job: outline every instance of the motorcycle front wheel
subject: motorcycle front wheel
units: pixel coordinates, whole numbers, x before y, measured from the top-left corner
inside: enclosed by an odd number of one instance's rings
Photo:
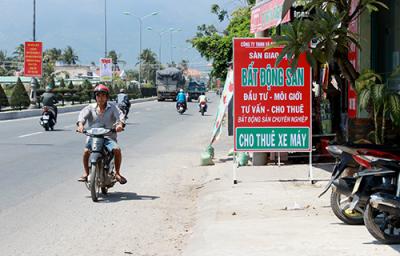
[[[98,180],[97,173],[98,175],[97,167],[98,169],[97,163],[96,165],[92,165],[91,168],[89,178],[90,189],[92,201],[95,202],[99,201],[98,200],[99,192]]]
[[[369,204],[367,204],[364,215],[365,226],[372,236],[382,243],[387,244],[400,244],[400,222],[399,217],[394,216],[389,214],[390,213],[383,212],[373,207]]]
[[[349,211],[349,207],[352,200],[352,198],[338,193],[334,191],[332,191],[331,196],[331,200],[330,202],[333,213],[342,221],[347,224],[352,225],[361,225],[364,223],[363,218],[363,214],[361,210],[356,209],[352,211]]]

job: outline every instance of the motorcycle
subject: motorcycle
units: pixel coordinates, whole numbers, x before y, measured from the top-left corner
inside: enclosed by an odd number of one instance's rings
[[[42,115],[40,119],[40,125],[46,130],[44,131],[49,131],[49,129],[54,130],[54,127],[56,122],[55,117],[55,110],[48,106],[44,106],[42,110]]]
[[[207,106],[206,102],[201,102],[200,105],[200,111],[202,116],[204,116],[204,114],[207,110]]]
[[[371,169],[359,174],[359,180],[366,179],[370,179],[371,192],[366,205],[364,215],[364,222],[367,229],[373,237],[385,244],[396,244],[400,243],[400,161],[391,159],[381,158],[377,158],[371,164]]]
[[[103,195],[107,195],[108,189],[114,186],[117,181],[115,177],[114,168],[114,157],[113,153],[108,151],[104,145],[105,141],[105,135],[115,131],[116,129],[94,128],[82,131],[85,135],[91,137],[92,141],[91,146],[91,151],[89,159],[89,166],[90,170],[89,172],[88,181],[85,183],[87,187],[91,194],[92,201],[97,202],[100,195],[100,190]]]
[[[123,112],[125,120],[126,119],[128,119],[127,112],[128,114],[129,108],[126,104],[118,104],[118,108]]]
[[[349,143],[345,145],[329,145],[326,150],[336,159],[336,163],[332,173],[331,178],[321,194],[318,196],[320,197],[328,191],[331,186],[332,190],[330,198],[330,203],[333,213],[342,221],[347,224],[354,225],[359,225],[364,223],[363,216],[364,210],[366,203],[365,197],[360,201],[357,194],[353,194],[353,189],[356,183],[355,175],[360,172],[368,168],[367,163],[359,160],[361,159],[357,156],[374,157],[380,157],[399,158],[391,152],[398,152],[399,149],[386,147],[370,144],[355,144]]]
[[[185,105],[183,102],[179,102],[178,104],[177,102],[177,110],[179,114],[183,114],[186,110]]]

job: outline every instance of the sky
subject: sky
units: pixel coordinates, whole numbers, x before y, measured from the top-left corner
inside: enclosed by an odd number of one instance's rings
[[[175,62],[179,62],[183,59],[189,60],[190,67],[201,69],[207,69],[207,63],[191,45],[185,41],[195,36],[199,24],[213,24],[221,31],[226,27],[227,23],[220,23],[215,15],[210,12],[211,5],[215,3],[230,11],[244,4],[241,0],[90,0],[36,0],[36,41],[42,41],[44,50],[55,47],[63,49],[70,46],[74,49],[79,57],[79,64],[87,65],[94,61],[97,65],[100,58],[104,57],[105,47],[104,2],[107,1],[107,51],[114,50],[119,54],[121,59],[127,62],[125,69],[133,68],[138,59],[140,35],[139,20],[133,16],[123,15],[125,11],[140,17],[156,12],[159,14],[142,19],[142,50],[149,47],[159,56],[160,40],[159,32],[167,30],[167,32],[161,35],[161,62],[165,63],[171,61],[171,28],[181,30],[172,33],[172,58]],[[33,40],[33,0],[0,0],[0,50],[6,50],[7,54],[11,55],[19,44]],[[153,30],[148,30],[149,26]]]

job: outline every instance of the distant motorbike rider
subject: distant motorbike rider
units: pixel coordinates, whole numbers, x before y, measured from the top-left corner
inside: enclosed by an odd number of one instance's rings
[[[84,131],[84,126],[87,121],[90,128],[97,127],[97,128],[102,127],[107,129],[111,129],[115,123],[116,124],[115,128],[116,132],[121,132],[125,124],[124,115],[120,109],[115,105],[108,102],[109,94],[109,88],[102,84],[100,84],[94,89],[96,100],[96,104],[91,104],[82,109],[79,115],[77,125],[77,131],[81,133]],[[120,174],[120,168],[122,160],[121,150],[117,143],[117,133],[113,133],[106,138],[105,146],[110,152],[112,151],[114,155],[115,170],[116,172],[115,178],[120,184],[124,184],[128,181]],[[86,144],[83,155],[83,159],[84,175],[77,180],[79,181],[86,182],[89,174],[89,166],[88,162],[90,155],[91,144],[92,140],[89,138]]]
[[[201,110],[201,105],[204,104],[205,104],[205,113],[207,110],[207,104],[208,100],[207,97],[206,97],[204,92],[202,92],[198,99],[199,105],[199,113]]]
[[[185,110],[187,109],[186,94],[185,94],[183,89],[180,89],[178,95],[177,93],[176,99],[177,103],[176,104],[176,108],[178,108],[179,103],[183,103]]]
[[[117,96],[117,103],[119,108],[125,110],[125,118],[128,118],[128,114],[131,106],[128,95],[126,93],[124,88],[120,89],[120,93]]]
[[[56,104],[58,103],[58,99],[57,101],[56,96],[53,92],[53,87],[50,85],[48,85],[45,90],[45,93],[41,96],[41,100],[44,106],[48,107],[50,109],[50,113],[54,114],[54,120],[57,121],[57,117],[58,111]]]

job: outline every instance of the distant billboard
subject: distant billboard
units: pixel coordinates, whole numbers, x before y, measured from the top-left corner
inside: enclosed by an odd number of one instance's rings
[[[112,81],[112,59],[110,58],[101,58],[100,61],[100,81]]]
[[[24,47],[24,76],[31,77],[42,77],[42,42],[25,42]]]

